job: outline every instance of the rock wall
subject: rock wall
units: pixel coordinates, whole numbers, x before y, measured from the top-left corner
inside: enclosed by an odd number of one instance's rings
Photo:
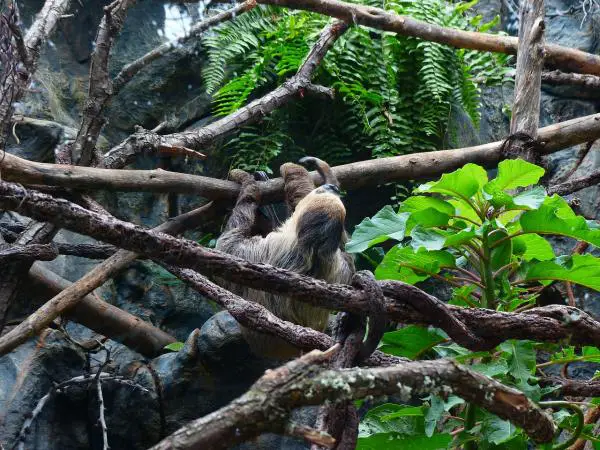
[[[214,305],[151,264],[138,261],[97,292],[104,299],[168,331],[186,344],[182,350],[150,360],[111,340],[105,343],[111,354],[108,362],[104,352],[91,353],[87,350],[97,336],[76,323],[63,324],[69,335],[53,328],[0,360],[0,442],[8,449],[23,444],[23,448],[37,450],[90,449],[103,448],[96,397],[88,386],[96,381],[60,385],[66,381],[97,370],[131,379],[133,386],[118,379],[107,379],[103,384],[110,447],[114,450],[144,449],[188,421],[211,412],[242,393],[271,363],[252,358],[235,322],[228,313],[218,311]],[[86,93],[90,51],[105,1],[78,6],[75,18],[64,18],[55,36],[46,45],[38,74],[25,101],[18,106],[18,112],[34,118],[15,127],[21,143],[11,142],[9,151],[32,160],[52,161],[54,146],[75,134]],[[118,142],[132,132],[134,124],[150,128],[166,119],[197,126],[209,119],[210,105],[200,75],[204,52],[197,41],[175,49],[171,54],[142,71],[112,102],[102,142],[105,147]],[[115,74],[122,64],[154,47],[190,22],[190,12],[183,7],[166,4],[162,1],[144,0],[132,8],[114,53],[111,70]],[[476,128],[460,110],[452,115],[447,145],[459,147],[502,139],[508,132],[512,85],[484,89],[481,124]],[[578,1],[547,0],[547,40],[591,52],[599,50],[597,16],[584,18]],[[183,196],[175,199],[166,195],[103,193],[98,199],[118,216],[152,227],[178,211],[199,204],[200,199]],[[541,124],[545,125],[597,112],[598,103],[566,88],[543,89]],[[195,173],[222,175],[222,169],[195,162],[142,159],[135,164],[139,168],[161,167]],[[500,13],[504,29],[514,33],[516,17],[509,6],[516,6],[515,1],[481,0],[477,7],[488,19]],[[98,262],[63,256],[45,265],[73,282]],[[382,191],[374,189],[351,194],[348,202],[353,224],[382,206],[371,200]],[[11,313],[11,319],[22,318],[48,297],[35,285],[24,288]],[[575,165],[578,148],[552,155],[549,165],[553,179],[558,180]],[[599,187],[592,187],[578,193],[584,214],[598,218]],[[302,443],[267,435],[244,448],[306,448]],[[600,317],[598,294],[576,290],[583,307]],[[584,175],[600,166],[596,143],[575,174]],[[20,9],[26,26],[41,6],[42,0],[25,0]],[[57,239],[68,242],[91,242],[89,238],[61,230]],[[13,226],[24,219],[10,213],[0,215],[0,226]],[[45,405],[26,434],[22,428],[41,401]],[[195,238],[219,231],[217,223],[188,236]],[[569,248],[571,241],[557,241],[555,245]]]

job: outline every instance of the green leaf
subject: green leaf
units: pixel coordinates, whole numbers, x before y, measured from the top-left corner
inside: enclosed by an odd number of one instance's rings
[[[421,407],[415,407],[390,403],[387,403],[371,409],[360,423],[359,428],[359,437],[367,437],[375,434],[390,433],[392,432],[406,435],[422,433],[424,429],[423,411]],[[416,410],[420,410],[420,414],[416,413]]]
[[[390,239],[394,239],[399,241],[403,239],[406,228],[406,223],[410,213],[404,213],[396,214],[391,206],[387,205],[371,218],[365,218],[356,228],[351,239],[346,245],[346,251],[350,253],[358,253],[363,251],[372,246]]]
[[[536,354],[532,342],[524,341],[511,340],[500,344],[499,348],[506,354],[509,368],[508,373],[515,379],[517,387],[525,393],[530,394],[535,388],[528,383],[535,372],[536,358]]]
[[[590,243],[596,246],[600,246],[600,230],[596,229],[591,229],[585,218],[576,215],[572,210],[564,199],[556,195],[547,198],[539,209],[525,212],[520,219],[520,224],[524,233],[551,234],[566,236],[570,237]]]
[[[471,227],[471,228],[459,231],[448,235],[445,240],[444,247],[457,247],[472,240],[477,235],[477,231],[475,227]]]
[[[588,254],[582,255],[575,254],[571,256],[562,256],[557,258],[552,261],[530,262],[527,267],[527,271],[523,281],[538,280],[552,280],[567,281],[588,287],[595,290],[600,291],[600,259]]]
[[[498,165],[498,173],[495,179],[491,181],[484,186],[485,191],[491,193],[494,189],[505,190],[514,189],[520,187],[524,187],[536,184],[546,171],[543,168],[520,159],[509,159],[501,161]]]
[[[523,192],[513,197],[513,202],[516,207],[523,207],[531,209],[536,209],[540,207],[543,203],[547,197],[546,190],[541,186],[536,186],[531,189]]]
[[[473,364],[470,368],[473,370],[478,372],[489,377],[494,377],[506,374],[509,369],[507,360],[503,359],[496,359],[489,362]]]
[[[446,433],[442,434],[441,433],[430,437],[422,436],[411,436],[407,437],[393,433],[380,433],[364,438],[359,438],[357,444],[357,450],[380,450],[384,449],[389,450],[444,450],[448,448],[452,440],[452,436]]]
[[[483,167],[470,163],[457,170],[448,174],[444,174],[437,182],[428,183],[418,187],[417,190],[421,192],[435,192],[453,196],[464,199],[469,199],[477,193],[488,180],[487,174]]]
[[[407,222],[406,231],[408,234],[414,228],[418,226],[425,228],[438,227],[442,227],[447,225],[451,216],[441,212],[433,208],[427,208],[423,210],[413,212],[410,216]]]
[[[512,239],[513,243],[513,250],[516,255],[520,255],[524,261],[530,261],[535,259],[542,261],[550,260],[555,258],[554,252],[549,242],[541,236],[537,234],[525,234],[527,235],[518,236]]]
[[[511,239],[507,239],[497,246],[492,249],[490,259],[492,270],[496,270],[510,263],[513,250]],[[496,229],[488,235],[489,244],[492,245],[495,243],[508,236],[508,232],[504,229]]]
[[[174,342],[165,346],[164,349],[169,350],[174,352],[178,352],[179,351],[184,347],[185,343],[183,342]]]
[[[408,212],[412,213],[430,208],[450,216],[455,214],[455,208],[449,203],[439,198],[428,196],[411,196],[404,200],[399,207],[398,212]]]
[[[429,399],[430,406],[427,410],[425,417],[425,434],[429,437],[433,435],[436,426],[439,420],[443,417],[444,413],[449,411],[453,407],[464,403],[464,400],[459,397],[451,395],[445,400],[436,395],[430,395]]]
[[[481,433],[482,438],[493,444],[498,445],[513,439],[518,432],[518,430],[511,422],[501,419],[496,416],[486,412],[483,419]]]
[[[426,229],[418,224],[410,233],[411,239],[410,245],[413,249],[418,250],[421,248],[425,248],[427,250],[441,250],[445,244],[447,235],[439,230],[433,229]]]
[[[415,251],[410,247],[403,247],[399,245],[388,251],[380,265],[376,268],[375,275],[378,280],[389,279],[402,281],[409,284],[413,284],[426,279],[433,274],[437,274],[443,268],[456,267],[455,257],[448,252],[440,250],[434,251],[421,250]]]
[[[415,359],[434,346],[446,340],[447,336],[439,330],[431,328],[425,328],[414,325],[411,325],[395,331],[385,333],[382,339],[382,346],[380,350],[393,355],[406,357],[411,359]]]

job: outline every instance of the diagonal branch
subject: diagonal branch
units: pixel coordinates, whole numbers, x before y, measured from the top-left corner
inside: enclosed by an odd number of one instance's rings
[[[294,296],[304,302],[330,309],[347,311],[362,314],[369,313],[369,303],[364,292],[346,285],[332,284],[268,265],[254,263],[214,250],[205,248],[193,241],[179,239],[104,215],[89,211],[75,204],[5,182],[0,182],[0,208],[17,211],[22,214],[36,219],[49,220],[59,226],[138,253],[167,264],[188,268],[210,275],[216,275],[229,281],[265,291]],[[578,309],[555,305],[543,308],[536,308],[520,314],[452,307],[415,287],[398,282],[380,282],[386,296],[385,310],[389,318],[401,322],[433,325],[444,329],[456,343],[473,350],[490,350],[503,340],[512,338],[545,341],[568,339],[574,344],[600,345],[600,323]],[[67,308],[77,303],[79,297],[52,300],[0,340],[0,354],[4,354],[22,343],[30,336],[39,332]]]
[[[134,4],[135,0],[115,0],[104,8],[104,15],[99,26],[95,42],[95,49],[91,58],[88,96],[83,113],[82,122],[72,149],[72,160],[83,166],[90,165],[96,144],[105,120],[103,113],[112,96],[112,83],[109,73],[109,60],[112,47],[124,24],[128,8]]]
[[[113,80],[113,95],[115,95],[141,70],[159,58],[167,54],[179,44],[182,44],[200,35],[208,29],[233,18],[256,7],[256,0],[247,0],[232,8],[214,15],[192,26],[188,34],[175,40],[174,42],[169,41],[153,49],[134,61],[124,66]]]
[[[555,427],[550,417],[526,397],[523,393],[448,360],[408,362],[394,367],[366,369],[362,368],[330,370],[320,368],[321,364],[331,357],[332,350],[324,354],[316,350],[279,368],[268,372],[251,387],[248,392],[221,409],[187,424],[154,446],[151,450],[206,448],[216,449],[229,448],[264,432],[282,433],[291,410],[301,406],[321,404],[328,400],[333,402],[358,399],[370,396],[397,395],[407,402],[413,396],[431,394],[454,394],[487,410],[501,418],[508,420],[520,427],[536,442],[550,442],[553,438]]]
[[[155,152],[162,146],[173,147],[183,147],[198,150],[211,143],[216,139],[227,135],[241,127],[260,120],[266,115],[290,101],[303,89],[311,83],[312,76],[327,52],[335,42],[346,30],[347,26],[340,22],[336,22],[324,28],[319,37],[296,74],[268,94],[252,102],[233,113],[200,129],[162,136],[147,130],[138,131],[106,153],[102,159],[101,167],[110,168],[117,166],[122,167],[132,160],[141,150]]]
[[[459,30],[417,20],[375,7],[345,2],[337,0],[258,0],[258,4],[267,4],[315,12],[337,18],[351,24],[357,24],[400,34],[455,47],[517,55],[518,49],[518,39],[514,37],[476,32]],[[561,69],[565,71],[600,75],[600,56],[574,49],[552,44],[544,45],[544,62],[546,66]]]

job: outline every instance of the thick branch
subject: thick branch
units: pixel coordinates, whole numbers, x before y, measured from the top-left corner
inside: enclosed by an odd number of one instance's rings
[[[414,395],[452,393],[518,425],[536,442],[549,442],[553,439],[554,427],[552,420],[523,394],[496,381],[446,360],[410,362],[394,367],[365,369],[364,368],[328,370],[316,366],[322,353],[314,351],[275,370],[269,371],[251,387],[249,391],[228,405],[204,417],[189,423],[153,447],[152,450],[207,448],[229,448],[235,444],[245,441],[263,432],[269,431],[281,433],[289,413],[294,408],[307,405],[317,405],[327,401],[345,401],[357,399],[367,396],[398,395],[407,401]]]
[[[70,0],[47,0],[39,13],[38,13],[34,22],[25,35],[25,45],[29,54],[30,64],[34,71],[40,55],[41,46],[54,30],[61,17],[66,13],[70,5]]]
[[[554,395],[578,397],[600,397],[600,381],[583,380],[569,379],[557,377],[548,377],[539,379],[540,385],[545,386],[557,386],[558,390],[551,393]]]
[[[133,4],[135,0],[116,0],[104,8],[104,15],[99,26],[90,65],[89,86],[88,96],[83,113],[82,122],[75,141],[72,152],[72,160],[86,167],[91,163],[92,155],[105,120],[103,114],[104,109],[108,104],[112,96],[112,82],[109,75],[109,60],[112,47],[124,24],[128,8]]]
[[[223,22],[232,19],[241,14],[250,10],[256,6],[256,0],[247,0],[232,8],[221,12],[202,21],[192,26],[188,34],[175,40],[167,42],[155,48],[134,61],[123,67],[113,80],[113,95],[117,95],[124,85],[130,81],[137,73],[157,59],[165,55],[178,45],[185,43],[191,39],[199,36],[206,30]]]
[[[513,106],[510,131],[511,135],[525,135],[533,139],[537,137],[540,108],[541,86],[541,76],[544,60],[544,0],[522,1],[520,7],[520,24],[515,83],[515,96]],[[515,158],[519,157],[535,164],[537,158],[533,147],[516,145],[516,140],[513,145],[509,145],[505,153],[506,158]]]
[[[30,336],[41,330],[59,315],[76,305],[85,296],[100,286],[116,273],[124,268],[137,258],[137,253],[121,250],[94,268],[78,281],[65,289],[47,302],[24,322],[12,330],[3,337],[9,346],[18,345],[23,342]],[[181,215],[159,226],[155,230],[162,233],[179,233],[186,229],[196,226],[210,214],[214,213],[216,209],[211,203],[197,209]],[[85,209],[78,206],[81,210]]]
[[[600,170],[597,170],[586,176],[581,177],[555,185],[549,187],[548,192],[550,195],[557,194],[561,196],[568,195],[591,186],[597,185],[600,181]]]
[[[337,18],[352,24],[357,24],[366,26],[455,47],[510,54],[517,54],[518,48],[518,39],[514,37],[459,30],[417,20],[378,8],[345,2],[337,0],[258,0],[258,4],[270,4],[295,9],[311,11]],[[570,72],[586,73],[600,75],[600,56],[574,49],[551,44],[544,46],[545,57],[544,62],[546,66]]]
[[[238,196],[239,187],[235,182],[160,170],[115,170],[47,164],[28,161],[7,153],[0,161],[2,179],[23,184],[42,184],[60,186],[75,189],[107,189],[115,191],[137,191],[193,193],[209,199],[234,201]],[[501,159],[501,149],[503,142],[495,142],[473,147],[421,153],[362,161],[334,167],[333,171],[344,189],[355,189],[371,185],[378,185],[392,181],[431,178],[456,169],[467,163],[474,163],[489,167],[495,166]],[[600,138],[600,113],[570,120],[539,129],[538,136],[542,153],[547,154],[572,146]],[[277,178],[261,184],[261,198],[266,203],[281,200],[283,196],[283,179]],[[316,172],[312,172],[313,182],[322,183],[321,178]]]
[[[188,268],[261,290],[294,296],[302,301],[325,308],[365,314],[369,312],[369,303],[365,298],[365,293],[346,285],[332,284],[268,265],[248,262],[236,257],[203,247],[193,241],[179,239],[87,210],[66,200],[58,199],[6,182],[0,182],[0,208],[17,211],[33,218],[51,220],[59,226],[141,254],[164,263]],[[386,297],[385,311],[395,321],[428,324],[443,328],[457,343],[473,350],[494,348],[501,340],[514,338],[553,341],[568,339],[574,344],[600,345],[600,324],[585,313],[576,309],[557,305],[533,309],[521,314],[495,312],[488,310],[451,307],[415,287],[398,282],[380,282]],[[0,355],[8,351],[42,329],[61,312],[76,303],[77,299],[65,301],[54,300],[0,340]]]
[[[19,261],[27,261],[31,262],[36,260],[49,261],[55,259],[59,254],[56,246],[52,244],[31,244],[29,245],[14,245],[3,248],[0,244],[0,264],[6,264]]]
[[[166,345],[176,341],[174,337],[149,323],[117,307],[105,302],[92,293],[84,296],[76,306],[66,312],[67,317],[104,336],[111,338],[148,357],[154,357],[161,353]],[[40,285],[53,297],[74,284],[59,276],[50,270],[45,268],[41,264],[35,263],[29,271],[29,279],[34,283]]]
[[[327,334],[280,319],[263,306],[257,303],[246,300],[217,285],[201,275],[191,270],[165,265],[166,269],[200,293],[214,301],[229,312],[238,323],[253,330],[277,336],[299,348],[307,351],[316,349],[325,351],[334,345],[333,339]],[[387,366],[397,364],[407,360],[377,351],[363,363],[369,366]]]
[[[140,150],[156,152],[161,146],[174,147],[183,147],[197,150],[203,148],[216,139],[227,135],[243,126],[250,124],[262,119],[265,115],[280,107],[291,100],[304,88],[310,84],[310,79],[327,52],[335,42],[346,30],[347,26],[339,21],[326,27],[321,33],[319,37],[296,74],[267,95],[251,102],[233,113],[200,129],[167,135],[161,135],[145,130],[141,130],[135,133],[105,154],[100,165],[106,168],[112,168],[118,165],[122,166],[131,160]]]
[[[600,77],[592,75],[579,74],[575,73],[567,73],[556,70],[555,71],[543,72],[541,78],[544,84],[552,86],[567,86],[576,88],[568,91],[573,96],[584,98],[600,98]]]

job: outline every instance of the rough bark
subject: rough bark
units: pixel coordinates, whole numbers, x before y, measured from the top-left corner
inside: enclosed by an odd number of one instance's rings
[[[518,48],[518,39],[514,37],[459,30],[417,20],[378,8],[345,2],[337,0],[258,0],[258,4],[267,4],[315,12],[337,18],[352,24],[362,25],[455,47],[509,54],[517,54]],[[547,67],[555,68],[570,72],[585,73],[600,75],[600,56],[574,49],[551,44],[544,46],[545,58],[544,62]]]
[[[525,136],[533,140],[537,139],[540,108],[541,86],[541,75],[544,62],[544,0],[533,0],[520,2],[520,23],[515,84],[515,96],[513,104],[510,132],[512,136]],[[520,158],[533,163],[537,162],[537,158],[535,145],[527,145],[527,141],[519,143],[520,139],[514,139],[505,149],[504,154],[505,158]]]
[[[558,387],[558,391],[553,391],[553,394],[562,396],[583,397],[600,397],[600,381],[568,379],[559,377],[544,377],[539,380],[541,386],[554,386]]]
[[[104,7],[104,15],[99,26],[95,42],[95,49],[92,55],[90,66],[89,85],[88,96],[83,113],[82,122],[72,149],[72,161],[76,162],[81,165],[86,166],[91,163],[94,149],[105,121],[103,113],[112,96],[112,83],[109,73],[109,60],[112,47],[124,24],[128,8],[134,4],[134,0],[117,0]]]
[[[150,450],[218,448],[227,448],[267,431],[281,433],[291,409],[301,406],[322,404],[325,400],[338,401],[358,399],[366,396],[399,395],[407,400],[414,395],[450,393],[461,397],[520,427],[536,442],[550,442],[554,434],[554,425],[551,419],[522,393],[448,360],[410,362],[388,368],[323,369],[317,365],[328,359],[329,355],[314,351],[275,370],[269,371],[251,387],[249,391],[226,406],[206,416],[189,423],[156,445]]]
[[[600,76],[571,73],[567,73],[557,70],[553,71],[543,72],[541,78],[543,84],[550,86],[564,86],[575,89],[569,89],[566,95],[567,96],[590,99],[596,99],[600,98]]]
[[[39,219],[48,218],[59,226],[141,254],[164,263],[192,269],[210,275],[216,275],[230,281],[266,291],[292,295],[300,300],[317,306],[363,314],[371,312],[365,292],[346,285],[332,284],[268,265],[251,263],[236,257],[203,247],[193,241],[180,239],[86,210],[78,205],[5,182],[0,182],[0,207]],[[380,282],[386,297],[385,310],[389,318],[401,322],[433,325],[444,329],[455,342],[472,350],[490,350],[503,340],[515,338],[543,341],[557,341],[568,338],[572,344],[600,345],[600,323],[578,309],[555,305],[543,308],[536,308],[520,314],[495,312],[490,310],[459,308],[447,305],[416,287],[393,281]],[[63,300],[53,300],[0,340],[0,355],[5,353],[40,331],[61,312],[77,303],[78,297]]]
[[[556,194],[562,196],[568,195],[591,186],[598,184],[600,181],[600,170],[597,170],[586,176],[581,177],[568,181],[558,184],[552,186],[548,188],[548,193],[551,195]]]
[[[148,357],[154,357],[161,353],[165,346],[176,341],[174,337],[149,323],[117,307],[105,302],[95,295],[89,294],[84,296],[74,308],[66,311],[66,317],[79,323],[104,336],[111,338]],[[29,280],[47,292],[50,296],[54,296],[67,289],[73,284],[36,262],[29,271]]]
[[[217,285],[201,275],[191,270],[165,265],[166,269],[200,293],[209,298],[225,309],[242,325],[257,331],[274,335],[283,339],[301,349],[308,351],[316,349],[324,351],[335,345],[333,339],[327,334],[283,320],[278,317],[261,305],[244,299]],[[387,366],[397,364],[407,360],[403,358],[397,357],[376,351],[363,363],[368,366]]]
[[[235,200],[239,193],[239,185],[230,181],[159,170],[112,170],[31,162],[6,153],[0,164],[4,180],[27,184],[42,184],[81,189],[107,189],[115,191],[134,191],[191,193],[215,200]],[[503,141],[466,148],[436,151],[369,160],[337,166],[332,169],[344,189],[350,190],[368,186],[378,185],[393,181],[431,178],[461,167],[467,163],[475,163],[491,168],[500,161]],[[600,138],[600,113],[540,128],[538,132],[539,151],[543,154],[549,154],[568,147]],[[260,184],[262,202],[267,203],[281,200],[283,196],[283,179],[277,178]],[[317,172],[311,172],[312,180],[319,185],[322,181]]]
[[[7,264],[15,262],[20,262],[24,261],[33,262],[37,260],[48,261],[55,259],[59,254],[56,246],[52,244],[32,244],[28,245],[14,245],[4,246],[0,245],[0,264]]]

